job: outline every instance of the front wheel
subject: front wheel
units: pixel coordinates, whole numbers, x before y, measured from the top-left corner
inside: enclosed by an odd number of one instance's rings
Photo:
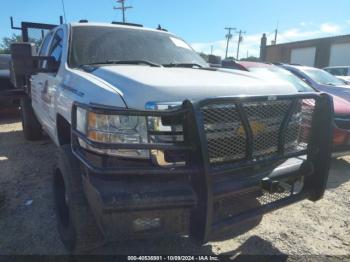
[[[88,251],[103,244],[103,238],[101,233],[97,226],[93,215],[88,204],[84,194],[82,182],[82,176],[78,161],[73,154],[69,145],[64,145],[59,148],[57,163],[54,169],[54,192],[58,229],[61,239],[67,250],[73,253],[78,253]]]

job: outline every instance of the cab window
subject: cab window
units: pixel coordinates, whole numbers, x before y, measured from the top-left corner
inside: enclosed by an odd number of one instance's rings
[[[63,30],[59,29],[60,30],[57,30],[53,38],[50,49],[49,56],[50,56],[54,57],[57,62],[60,62],[61,60],[62,53],[63,39]]]

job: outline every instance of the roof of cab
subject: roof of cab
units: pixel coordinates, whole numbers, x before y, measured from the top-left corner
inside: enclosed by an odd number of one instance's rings
[[[96,27],[107,28],[105,27],[112,28],[125,28],[137,30],[151,31],[168,34],[172,34],[166,31],[157,29],[143,27],[135,25],[127,24],[121,24],[123,23],[117,24],[107,23],[89,22],[74,22],[69,24],[71,25],[69,26],[76,27]]]

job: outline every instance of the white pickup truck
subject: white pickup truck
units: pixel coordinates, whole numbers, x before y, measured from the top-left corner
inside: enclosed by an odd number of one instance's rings
[[[12,67],[16,88],[22,88],[21,106],[24,136],[30,140],[40,139],[43,131],[49,135],[58,148],[57,163],[54,170],[54,187],[58,226],[62,241],[69,250],[77,252],[93,246],[98,241],[116,240],[175,235],[188,235],[204,243],[228,233],[234,234],[247,221],[258,221],[263,214],[304,199],[317,200],[322,197],[327,180],[330,160],[332,128],[332,101],[327,95],[319,93],[300,93],[290,84],[265,82],[245,72],[212,68],[182,39],[164,30],[147,29],[137,25],[89,23],[85,22],[60,25],[47,33],[37,55],[33,43],[12,44]]]

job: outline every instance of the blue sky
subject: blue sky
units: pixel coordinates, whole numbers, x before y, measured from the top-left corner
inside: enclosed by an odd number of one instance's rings
[[[210,52],[211,45],[213,45],[214,53],[221,56],[225,48],[225,26],[232,26],[246,31],[240,54],[244,57],[248,54],[257,56],[262,33],[267,33],[269,42],[273,36],[273,31],[279,22],[279,33],[278,42],[286,42],[318,37],[350,33],[350,0],[303,0],[278,1],[273,0],[167,0],[127,0],[127,4],[131,4],[134,8],[127,11],[127,21],[141,23],[148,27],[155,27],[159,24],[176,34],[182,37],[198,51]],[[52,23],[57,23],[62,12],[61,0],[2,0],[0,12],[0,37],[8,36],[15,32],[10,29],[9,18],[12,14],[18,26],[20,21],[28,21]],[[64,0],[68,21],[75,21],[84,18],[90,21],[107,22],[121,19],[120,12],[112,10],[113,5],[117,5],[114,0]],[[231,42],[230,55],[235,54],[237,42],[236,34]]]

